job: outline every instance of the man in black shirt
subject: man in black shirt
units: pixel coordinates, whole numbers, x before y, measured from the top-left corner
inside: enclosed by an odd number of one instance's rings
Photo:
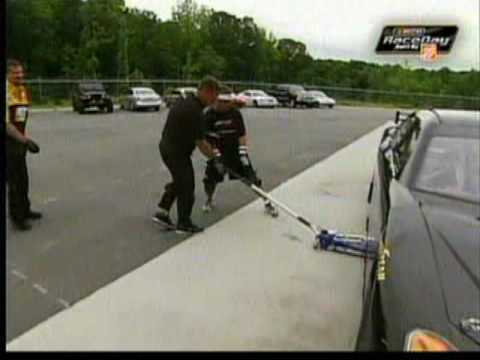
[[[168,115],[159,146],[161,156],[172,176],[173,181],[165,185],[165,191],[159,204],[160,210],[154,215],[153,220],[181,233],[195,233],[204,230],[192,222],[191,215],[194,203],[194,191],[195,187],[194,172],[191,156],[196,146],[208,158],[212,160],[213,165],[219,173],[225,172],[223,166],[209,144],[205,139],[203,121],[203,113],[205,107],[214,103],[218,95],[219,89],[219,83],[214,77],[206,77],[200,82],[197,96],[191,95],[175,103]],[[178,222],[175,229],[169,215],[172,204],[177,199],[177,206]]]
[[[245,125],[242,114],[237,108],[243,105],[235,101],[236,99],[232,96],[230,91],[226,91],[228,94],[221,94],[213,106],[209,108],[205,115],[205,126],[207,138],[217,156],[221,156],[222,162],[226,168],[247,179],[257,186],[261,187],[261,181],[254,170],[248,154],[247,137]],[[224,173],[219,173],[216,169],[215,163],[210,160],[207,163],[204,180],[204,186],[207,196],[207,200],[203,208],[205,212],[211,211],[213,207],[213,197],[217,184],[224,181]],[[265,209],[267,213],[274,217],[278,217],[278,212],[271,202],[265,201]],[[229,180],[235,180],[239,179],[229,173]]]

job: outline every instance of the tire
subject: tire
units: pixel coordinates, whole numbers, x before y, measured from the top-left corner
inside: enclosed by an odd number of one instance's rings
[[[114,112],[114,108],[113,103],[109,103],[107,107],[106,108],[108,113],[112,113]]]
[[[330,108],[328,109],[333,109],[334,106],[332,105],[327,106]]]
[[[254,107],[256,108],[260,107],[258,105],[258,102],[256,101],[254,101]]]
[[[159,110],[160,112],[160,106],[157,106],[153,109],[158,112]]]
[[[83,105],[80,105],[78,108],[79,115],[80,114],[85,114],[85,109]]]

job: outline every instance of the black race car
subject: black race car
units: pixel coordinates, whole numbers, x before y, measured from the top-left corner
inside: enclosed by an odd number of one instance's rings
[[[73,110],[81,114],[85,113],[85,109],[95,107],[102,111],[110,113],[114,112],[114,106],[112,98],[107,94],[105,89],[102,83],[95,81],[89,82],[82,82],[76,85],[73,90],[72,95],[72,104]]]
[[[385,130],[378,152],[378,159],[368,196],[369,208],[366,233],[380,241],[378,259],[367,266],[362,319],[357,340],[357,350],[429,351],[434,350],[480,350],[480,111],[429,110],[412,113],[397,113],[395,124]]]

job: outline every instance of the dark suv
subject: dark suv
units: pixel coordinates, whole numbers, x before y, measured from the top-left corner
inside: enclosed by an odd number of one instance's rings
[[[73,110],[81,114],[85,113],[85,109],[88,108],[95,107],[102,111],[105,111],[111,114],[114,110],[112,98],[107,94],[103,85],[99,82],[83,82],[76,85],[73,90],[72,95],[72,102]]]
[[[300,93],[305,91],[302,85],[284,84],[280,84],[269,90],[266,90],[268,94],[276,98],[278,102],[284,106],[296,107],[297,103],[297,97]]]

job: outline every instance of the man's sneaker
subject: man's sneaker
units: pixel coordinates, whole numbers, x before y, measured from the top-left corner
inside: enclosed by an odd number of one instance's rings
[[[275,218],[279,216],[279,213],[277,209],[269,202],[268,202],[266,203],[265,204],[265,212],[271,216]]]
[[[203,205],[202,210],[205,212],[211,212],[213,210],[214,206],[214,205],[213,201],[209,200],[211,201],[206,200],[208,201]]]
[[[169,215],[163,212],[157,212],[152,218],[153,221],[163,226],[168,229],[175,229],[175,226],[169,216]]]
[[[191,223],[185,224],[183,224],[179,223],[176,228],[176,232],[179,234],[193,234],[203,232],[204,229],[190,222]]]
[[[30,211],[27,215],[27,218],[30,219],[34,220],[38,220],[42,218],[42,214],[39,212],[34,211]]]
[[[21,221],[14,221],[16,220],[12,221],[12,222],[15,228],[20,231],[26,231],[31,230],[32,226],[25,220]]]

